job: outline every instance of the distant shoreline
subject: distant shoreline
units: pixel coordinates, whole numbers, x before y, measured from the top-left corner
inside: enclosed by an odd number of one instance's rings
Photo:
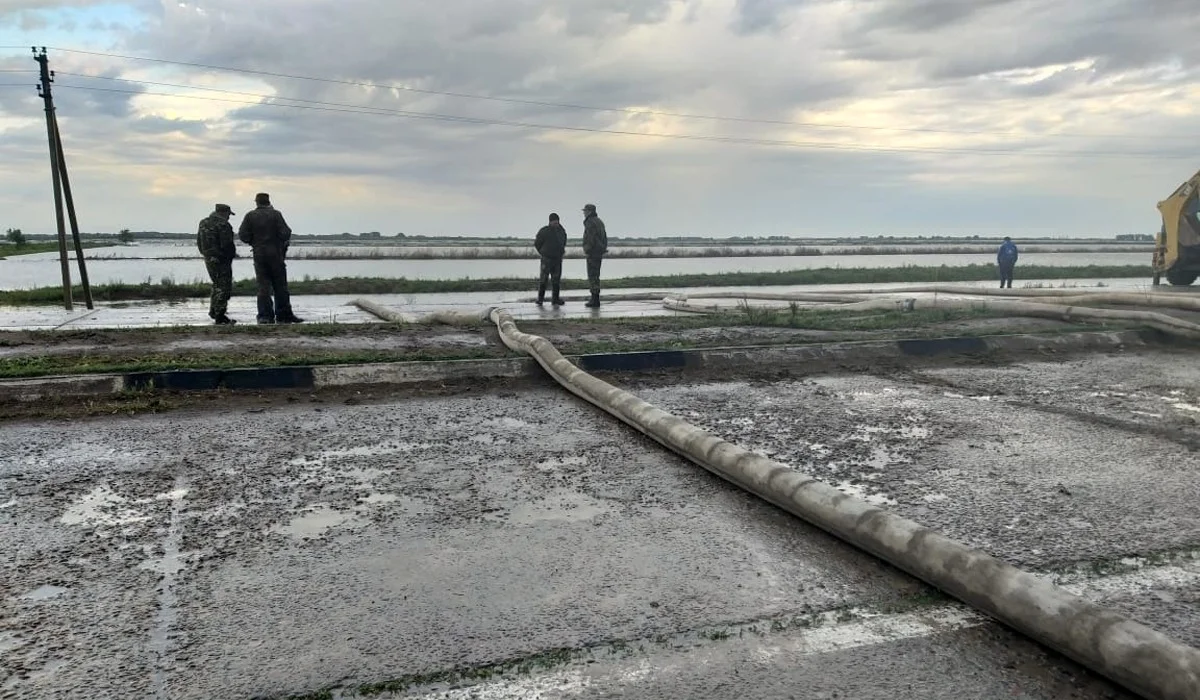
[[[876,255],[986,255],[995,253],[997,247],[988,245],[876,246],[854,246],[824,249],[808,246],[785,247],[781,246],[626,246],[611,244],[607,258],[632,259],[859,256]],[[539,256],[531,245],[491,246],[444,246],[354,245],[350,246],[298,243],[291,248],[289,257],[294,260],[536,260]],[[1153,254],[1153,245],[1112,244],[1102,246],[1093,244],[1073,246],[1041,244],[1021,245],[1022,253],[1058,254],[1107,253]],[[178,259],[191,256],[139,256],[135,254],[98,255],[103,260],[135,260]],[[585,257],[581,247],[573,246],[567,249],[566,259],[581,259]]]
[[[997,278],[995,267],[989,263],[961,266],[917,266],[886,268],[826,268],[768,272],[743,272],[629,277],[604,280],[604,289],[627,289],[636,288],[673,289],[693,287],[738,287],[983,281]],[[532,278],[512,278],[421,280],[398,278],[343,278],[328,279],[294,279],[289,285],[292,294],[332,294],[347,295],[506,292],[533,291],[537,285]],[[170,280],[98,285],[92,288],[94,300],[107,302],[170,300],[209,297],[212,285],[198,280],[181,284]],[[1066,266],[1026,265],[1017,267],[1018,282],[1052,279],[1113,279],[1145,277],[1148,281],[1152,273],[1150,264],[1107,266]],[[61,287],[42,287],[37,289],[0,291],[0,305],[53,305],[62,303]],[[242,280],[234,283],[235,296],[256,296],[256,283],[252,280]],[[587,289],[586,279],[563,279],[563,288],[569,290]]]

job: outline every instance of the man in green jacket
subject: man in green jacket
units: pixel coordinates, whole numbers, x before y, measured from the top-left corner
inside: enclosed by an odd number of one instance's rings
[[[608,249],[606,230],[603,221],[598,217],[595,204],[588,204],[583,209],[584,217],[583,249],[587,260],[587,275],[592,299],[584,305],[590,308],[598,308],[600,304],[600,274],[602,258]]]
[[[197,237],[197,246],[204,259],[212,284],[209,315],[217,325],[233,325],[237,322],[227,317],[227,310],[232,288],[232,260],[237,256],[233,229],[229,221],[233,213],[227,204],[216,204],[214,212],[200,222]]]

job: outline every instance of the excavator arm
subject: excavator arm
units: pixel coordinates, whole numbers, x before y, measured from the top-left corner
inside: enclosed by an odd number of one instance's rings
[[[1158,203],[1157,207],[1162,215],[1163,224],[1157,239],[1153,259],[1154,281],[1157,285],[1161,275],[1165,274],[1172,285],[1190,285],[1200,274],[1200,221],[1197,217],[1200,212],[1200,172],[1197,172],[1168,198]]]

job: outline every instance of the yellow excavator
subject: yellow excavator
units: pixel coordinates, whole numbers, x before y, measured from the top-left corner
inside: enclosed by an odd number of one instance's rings
[[[1158,235],[1153,256],[1153,284],[1158,286],[1164,274],[1170,284],[1180,286],[1191,285],[1200,275],[1200,197],[1200,171],[1183,184],[1168,198],[1157,205],[1163,220],[1163,225]]]

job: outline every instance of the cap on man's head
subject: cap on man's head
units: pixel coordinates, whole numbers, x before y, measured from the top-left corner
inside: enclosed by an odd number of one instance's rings
[[[219,203],[215,205],[215,211],[218,213],[223,213],[231,215],[234,215],[229,205]]]
[[[270,202],[270,195],[266,193],[258,193],[255,197],[255,202],[258,204],[266,204]]]
[[[1011,239],[1009,236],[1005,236],[1003,240],[1006,241],[1011,241]]]
[[[583,209],[582,211],[587,212],[593,212],[593,214],[596,210],[596,206],[593,204],[586,204]]]
[[[553,222],[558,221],[561,219],[557,213],[551,213],[549,216],[549,221]]]

